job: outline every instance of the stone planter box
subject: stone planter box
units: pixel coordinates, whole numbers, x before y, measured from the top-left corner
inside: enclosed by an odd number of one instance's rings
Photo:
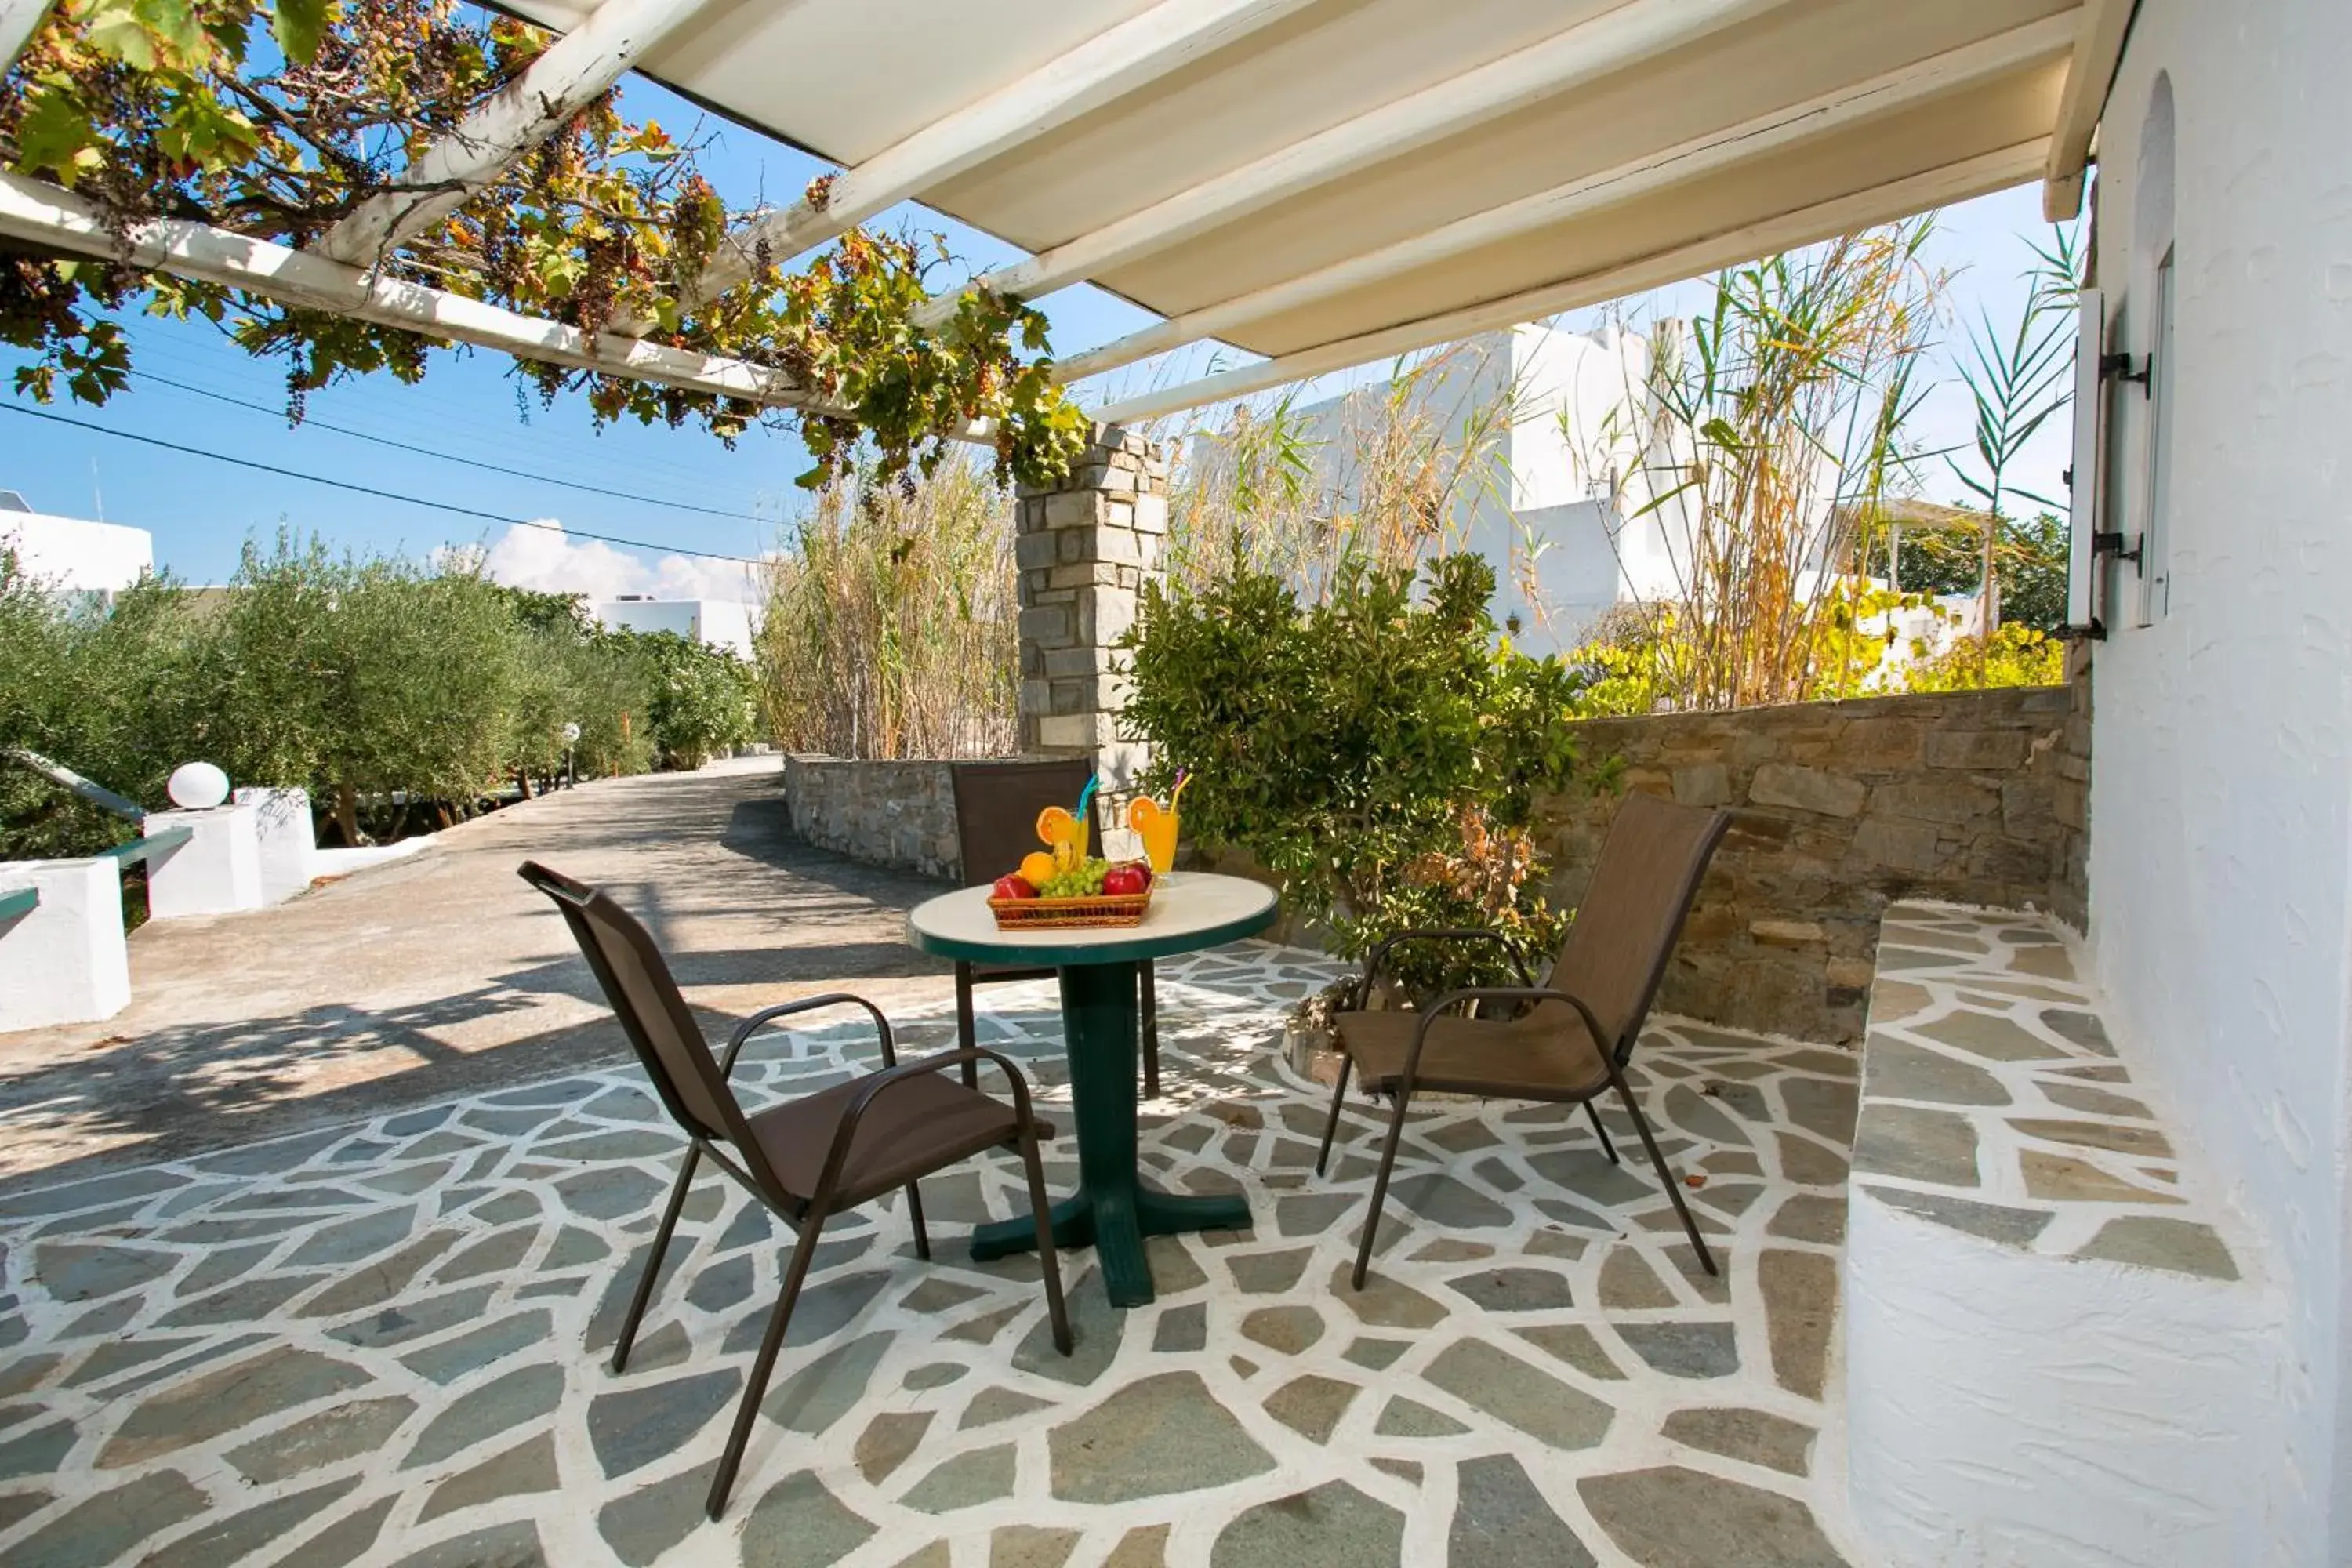
[[[1281,1055],[1294,1072],[1313,1081],[1328,1085],[1336,1082],[1340,1057],[1329,1031],[1292,1018],[1286,1020],[1280,1040]]]
[[[1328,1087],[1337,1084],[1342,1056],[1329,1030],[1286,1018],[1278,1046],[1286,1061],[1295,1072],[1313,1082]],[[1481,1097],[1416,1089],[1412,1097],[1413,1104],[1472,1103]]]

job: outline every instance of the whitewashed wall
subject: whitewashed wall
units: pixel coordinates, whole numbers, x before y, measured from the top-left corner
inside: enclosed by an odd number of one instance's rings
[[[2131,1045],[2147,1057],[2274,1252],[2270,1263],[2292,1294],[2289,1366],[2276,1393],[2284,1452],[2259,1471],[2268,1563],[2352,1563],[2352,1403],[2347,1396],[2347,1158],[2352,1156],[2347,995],[2352,995],[2352,5],[2330,0],[2142,0],[2100,134],[2098,270],[2129,353],[2147,353],[2156,261],[2168,235],[2177,255],[2168,489],[2168,604],[2140,627],[2138,579],[2128,567],[2110,571],[2106,641],[2096,653],[2091,932],[2099,971]],[[2116,389],[2109,526],[2137,532],[2149,507],[2148,407],[2136,386]],[[2176,135],[2168,221],[2161,171],[2140,167],[2158,72],[2168,75]]]
[[[29,575],[71,592],[115,593],[128,588],[153,569],[152,537],[146,530],[46,514],[0,510],[0,544],[17,552],[20,568]]]
[[[661,599],[644,598],[598,602],[593,610],[599,623],[609,629],[650,633],[667,632],[724,649],[746,659],[753,654],[753,628],[750,606],[739,601],[699,599]]]
[[[1486,555],[1499,578],[1494,610],[1498,622],[1517,616],[1520,646],[1539,654],[1574,647],[1603,611],[1632,597],[1674,597],[1681,577],[1674,562],[1687,559],[1687,539],[1666,531],[1680,521],[1674,507],[1622,523],[1612,500],[1611,472],[1628,481],[1622,510],[1638,512],[1648,499],[1630,398],[1640,399],[1649,374],[1650,346],[1643,337],[1610,328],[1586,335],[1538,323],[1466,339],[1413,387],[1412,405],[1457,452],[1467,423],[1482,410],[1508,410],[1507,426],[1482,471],[1459,481],[1449,545]],[[1299,410],[1305,437],[1321,447],[1319,482],[1348,505],[1359,493],[1354,464],[1360,432],[1378,428],[1389,387],[1372,386]]]

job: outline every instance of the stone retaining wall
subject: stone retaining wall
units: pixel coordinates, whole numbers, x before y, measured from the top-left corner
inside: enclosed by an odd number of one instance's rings
[[[1587,765],[1622,758],[1622,785],[1735,810],[1735,821],[1697,897],[1659,1005],[1687,1016],[1815,1040],[1860,1038],[1880,921],[1890,902],[1915,896],[1978,906],[2040,909],[2080,929],[2086,907],[2089,685],[2086,667],[2067,686],[1872,699],[1725,712],[1594,721],[1578,727]],[[1540,806],[1541,841],[1552,859],[1551,897],[1571,906],[1580,899],[1618,797],[1607,791],[1551,797]]]
[[[864,862],[953,879],[961,870],[950,763],[938,760],[879,762],[795,753],[785,758],[783,780],[793,830],[808,842]]]

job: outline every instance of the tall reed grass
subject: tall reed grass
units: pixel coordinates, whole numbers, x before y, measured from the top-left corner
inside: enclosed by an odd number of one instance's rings
[[[1388,382],[1351,392],[1332,410],[1303,411],[1294,393],[1264,406],[1234,405],[1212,424],[1163,422],[1150,434],[1174,452],[1167,570],[1177,590],[1203,585],[1243,565],[1291,582],[1307,603],[1323,600],[1340,564],[1353,558],[1380,565],[1408,565],[1462,548],[1472,515],[1491,500],[1508,511],[1507,437],[1523,395],[1507,374],[1496,378],[1491,342],[1475,340],[1397,361]]]
[[[819,492],[807,514],[790,526],[780,556],[768,570],[764,613],[756,641],[761,699],[772,737],[782,748],[865,759],[950,758],[1010,754],[1015,748],[1018,650],[1012,497],[974,463],[951,459],[905,487],[839,483]]]
[[[1580,433],[1592,469],[1619,477],[1619,529],[1656,513],[1665,518],[1671,590],[1618,617],[1612,640],[1635,651],[1660,704],[1680,710],[1718,710],[1855,694],[1885,651],[1858,629],[1893,596],[1874,591],[1862,575],[1873,542],[1859,524],[1882,514],[1881,500],[1914,483],[1906,426],[1924,393],[1916,374],[1933,338],[1943,280],[1920,259],[1932,216],[1854,234],[1717,275],[1710,308],[1687,325],[1658,331],[1647,382],[1632,387],[1601,430]],[[1639,453],[1632,468],[1617,469],[1610,454]]]

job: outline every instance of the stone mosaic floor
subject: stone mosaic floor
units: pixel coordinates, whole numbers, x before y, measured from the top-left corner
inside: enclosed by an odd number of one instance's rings
[[[2035,915],[1908,902],[1890,907],[1884,920],[1864,1052],[1864,1099],[1854,1168],[1870,1195],[1936,1223],[2036,1254],[2104,1258],[2227,1280],[2240,1276],[2210,1208],[2184,1174],[2160,1120],[2136,1092],[2100,1022],[2098,991],[2077,973],[2071,951],[2051,923]]]
[[[1160,968],[1168,1098],[1147,1108],[1144,1160],[1171,1188],[1248,1193],[1256,1230],[1153,1242],[1158,1302],[1115,1314],[1082,1252],[1065,1257],[1079,1342],[1067,1361],[1051,1352],[1032,1259],[975,1267],[961,1255],[960,1225],[1013,1212],[1013,1166],[1003,1160],[925,1184],[939,1260],[916,1262],[901,1215],[879,1205],[828,1231],[725,1523],[705,1524],[698,1505],[780,1273],[782,1239],[761,1209],[706,1175],[626,1376],[604,1363],[679,1146],[630,1069],[588,1073],[13,1197],[0,1204],[0,1563],[157,1567],[713,1563],[1147,1568],[1152,1564],[1639,1564],[1645,1568],[1834,1565],[1850,1562],[1832,1343],[1855,1085],[1851,1054],[1661,1022],[1637,1058],[1637,1082],[1726,1265],[1720,1280],[1702,1275],[1644,1166],[1607,1164],[1588,1130],[1555,1108],[1434,1104],[1412,1122],[1371,1288],[1358,1295],[1343,1280],[1371,1173],[1372,1117],[1352,1114],[1330,1181],[1310,1173],[1325,1095],[1275,1062],[1278,1010],[1329,973],[1300,953],[1244,943]],[[752,1100],[835,1082],[867,1047],[846,1027],[769,1037],[739,1075]],[[1058,1097],[1058,1022],[1047,985],[986,991],[984,1027]],[[939,1016],[908,1023],[910,1045],[942,1045],[950,1026]]]

